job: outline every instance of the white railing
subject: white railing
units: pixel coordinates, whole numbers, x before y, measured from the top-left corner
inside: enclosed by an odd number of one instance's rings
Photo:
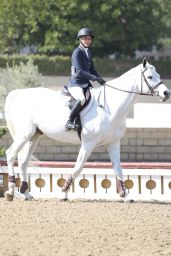
[[[125,185],[128,192],[127,200],[148,200],[171,201],[171,163],[122,163]],[[116,180],[111,164],[107,163],[87,163],[79,178],[77,177],[68,194],[68,199],[81,199],[92,200],[96,199],[105,200],[119,200],[121,199],[117,193]],[[36,165],[28,168],[28,175],[29,189],[34,198],[56,198],[60,199],[64,198],[64,193],[62,193],[61,188],[65,180],[72,172],[73,163],[47,162],[34,163]],[[7,190],[7,167],[3,165],[1,167],[1,174],[4,175],[4,190]],[[15,174],[17,182],[16,192],[18,192],[20,184],[19,173],[17,165],[15,168]]]

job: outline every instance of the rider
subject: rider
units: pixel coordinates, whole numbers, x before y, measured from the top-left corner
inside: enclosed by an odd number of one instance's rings
[[[72,108],[70,113],[69,118],[65,126],[66,130],[75,129],[75,121],[74,123],[75,118],[79,113],[82,107],[85,102],[84,89],[88,88],[92,86],[89,80],[94,81],[96,81],[102,85],[105,84],[105,80],[100,77],[95,68],[92,60],[92,56],[89,48],[91,44],[94,37],[94,35],[91,29],[89,28],[81,28],[78,33],[77,38],[79,41],[79,46],[73,51],[71,59],[72,64],[71,69],[71,77],[68,84],[67,83],[67,88],[70,93],[75,99],[76,101]]]

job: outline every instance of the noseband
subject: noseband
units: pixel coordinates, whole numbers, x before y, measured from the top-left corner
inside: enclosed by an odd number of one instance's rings
[[[138,94],[143,95],[152,95],[152,97],[155,93],[156,95],[155,90],[160,84],[163,84],[163,81],[158,82],[154,87],[152,87],[146,78],[144,74],[147,69],[146,67],[142,72],[141,70],[141,93]],[[144,94],[143,91],[143,80],[142,82],[143,78],[145,82],[149,89],[150,89],[151,93],[152,94]]]

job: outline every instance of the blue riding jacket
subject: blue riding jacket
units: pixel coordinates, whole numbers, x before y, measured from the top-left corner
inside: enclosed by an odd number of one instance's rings
[[[94,81],[96,81],[99,76],[95,68],[92,60],[92,56],[90,51],[88,48],[88,57],[87,55],[84,48],[80,45],[73,51],[71,59],[72,64],[71,71],[71,77],[68,84],[67,85],[68,87],[77,86],[81,87],[82,88],[92,87],[92,86],[89,80]]]

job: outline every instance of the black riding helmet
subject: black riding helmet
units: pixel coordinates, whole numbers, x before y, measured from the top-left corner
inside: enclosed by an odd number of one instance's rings
[[[92,36],[90,37],[94,38],[94,35],[91,29],[87,28],[81,28],[78,33],[77,36],[78,41],[80,37],[85,36]]]

